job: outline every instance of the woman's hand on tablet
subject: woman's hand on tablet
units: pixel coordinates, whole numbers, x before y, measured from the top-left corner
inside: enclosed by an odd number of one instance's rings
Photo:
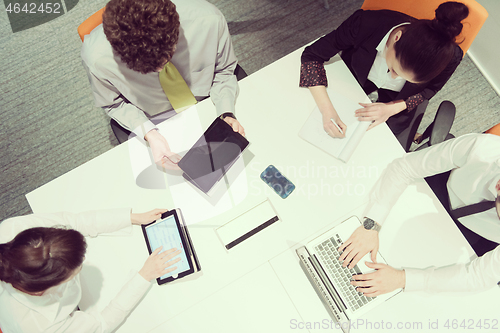
[[[160,219],[162,214],[168,211],[168,209],[155,209],[148,212],[142,213],[131,213],[131,223],[137,225],[147,224],[157,220]]]
[[[171,272],[178,268],[176,267],[168,268],[181,260],[181,258],[172,259],[180,254],[182,250],[178,250],[175,248],[170,249],[160,253],[162,246],[160,246],[149,256],[145,263],[143,267],[139,272],[142,277],[148,281],[150,281],[170,272]]]

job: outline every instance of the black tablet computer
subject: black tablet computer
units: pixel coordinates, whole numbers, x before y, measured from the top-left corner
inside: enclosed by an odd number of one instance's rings
[[[182,252],[178,255],[182,259],[174,265],[177,269],[156,279],[159,285],[176,280],[200,270],[200,266],[186,226],[183,220],[180,210],[176,209],[163,213],[160,219],[146,225],[142,225],[143,234],[150,254],[159,247],[163,245],[162,252],[174,248],[180,249]]]
[[[194,185],[202,191],[207,194],[223,176],[247,147],[250,143],[242,135],[234,131],[230,125],[218,117],[214,121],[194,145],[179,162],[178,165],[184,172],[183,176]]]

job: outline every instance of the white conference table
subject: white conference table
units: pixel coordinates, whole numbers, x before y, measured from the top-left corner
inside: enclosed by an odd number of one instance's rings
[[[308,90],[298,87],[301,50],[298,50],[240,81],[240,94],[237,101],[237,115],[251,144],[238,163],[228,177],[228,187],[223,183],[210,200],[181,179],[181,175],[157,173],[149,178],[161,189],[146,189],[137,185],[136,178],[149,162],[149,155],[143,143],[136,139],[128,141],[28,194],[27,199],[35,213],[62,211],[74,212],[130,206],[135,213],[159,207],[182,209],[202,267],[201,272],[169,284],[159,286],[155,284],[117,332],[274,332],[332,330],[323,326],[330,318],[299,266],[295,251],[297,247],[352,215],[362,216],[369,191],[387,164],[405,153],[385,123],[368,132],[348,163],[342,163],[299,138],[297,134],[315,105]],[[468,261],[473,252],[424,181],[409,187],[392,211],[381,234],[381,251],[389,263],[396,267],[418,267],[439,266]],[[88,239],[88,249],[81,277],[84,296],[80,305],[83,310],[93,307],[102,308],[110,301],[130,276],[130,270],[141,268],[148,254],[140,227]],[[456,296],[447,294],[402,293],[367,314],[364,318],[372,323],[372,327],[360,327],[358,331],[381,330],[380,322],[391,323],[393,330],[398,323],[423,323],[420,331],[433,330],[428,323],[438,320],[441,330],[446,319],[491,319],[499,317],[483,302],[490,302],[500,295],[497,289],[486,292]],[[268,198],[281,220],[229,250],[224,249],[215,229]],[[159,125],[174,151],[183,152],[191,146],[215,117],[215,109],[210,100],[206,100]],[[343,63],[336,61],[327,66],[330,87],[354,99],[367,98]],[[295,191],[284,201],[259,179],[260,173],[271,163],[296,185]],[[475,304],[471,309],[464,304]]]

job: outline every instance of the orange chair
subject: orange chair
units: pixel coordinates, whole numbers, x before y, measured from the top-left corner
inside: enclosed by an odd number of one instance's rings
[[[500,123],[492,127],[483,133],[485,133],[492,134],[500,136]]]
[[[418,19],[433,19],[435,16],[435,9],[442,3],[447,1],[441,0],[365,0],[361,8],[365,10],[374,10],[387,9],[404,13]],[[463,27],[461,35],[456,38],[458,42],[463,41],[459,45],[465,54],[469,48],[488,16],[488,12],[478,3],[474,0],[457,0],[467,5],[469,9],[469,16],[462,21]]]
[[[103,7],[88,18],[76,29],[80,37],[82,42],[84,41],[84,36],[90,34],[92,30],[102,23],[103,19],[102,18],[103,12],[104,14],[105,7]],[[114,119],[110,119],[110,126],[118,141],[120,143],[127,141],[131,132],[124,130]]]
[[[98,11],[85,20],[78,28],[77,30],[80,37],[83,43],[84,37],[85,35],[90,34],[91,31],[100,24],[102,23],[102,17],[105,7],[104,7]]]

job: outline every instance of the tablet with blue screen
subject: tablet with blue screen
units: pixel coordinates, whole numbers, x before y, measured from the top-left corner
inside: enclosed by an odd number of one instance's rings
[[[163,245],[162,252],[174,248],[180,249],[182,253],[172,259],[180,257],[182,259],[174,265],[177,269],[164,275],[157,279],[159,285],[176,280],[200,270],[200,266],[195,253],[186,225],[184,224],[180,210],[176,209],[162,214],[161,219],[146,225],[142,225],[143,234],[150,254]]]

